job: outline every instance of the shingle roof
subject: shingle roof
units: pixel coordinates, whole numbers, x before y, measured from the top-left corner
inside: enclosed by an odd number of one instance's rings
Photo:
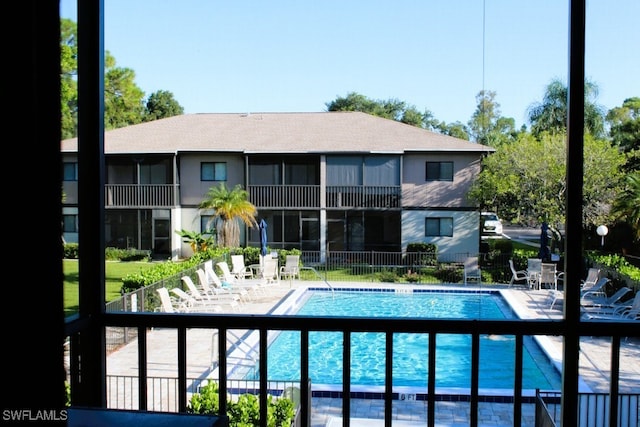
[[[233,113],[187,114],[112,130],[105,132],[105,154],[201,152],[294,153],[386,153],[449,151],[484,152],[494,152],[492,147],[432,132],[413,126],[359,112],[320,112],[314,113]],[[61,152],[77,152],[77,138],[62,141]]]

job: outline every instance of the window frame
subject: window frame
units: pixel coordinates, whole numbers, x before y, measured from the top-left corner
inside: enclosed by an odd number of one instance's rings
[[[63,233],[78,233],[78,214],[63,214],[62,217],[62,229]],[[73,229],[70,229],[66,227],[70,225],[71,225]]]
[[[200,180],[204,182],[227,182],[227,162],[200,162]],[[210,167],[211,171],[208,170]]]
[[[63,162],[63,181],[70,182],[78,182],[78,162]]]
[[[454,224],[453,217],[425,217],[425,237],[453,237],[454,229]],[[433,224],[430,226],[429,222],[437,222],[438,234],[430,234],[431,229],[436,228]]]
[[[429,182],[438,181],[453,181],[454,173],[454,161],[425,161],[425,181]],[[429,171],[434,169],[429,167],[430,165],[432,166],[437,165],[438,172],[437,173],[437,177],[430,176]],[[446,168],[443,166],[445,165],[449,166]]]

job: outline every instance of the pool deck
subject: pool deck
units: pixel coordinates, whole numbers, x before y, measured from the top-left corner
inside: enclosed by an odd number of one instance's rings
[[[581,390],[607,393],[609,389],[610,344],[608,339],[584,337],[581,341],[580,360]],[[158,329],[148,332],[148,377],[177,377],[177,343],[175,330]],[[520,318],[534,318],[557,319],[562,318],[562,311],[558,309],[549,310],[548,291],[526,290],[522,288],[509,288],[504,285],[483,286],[484,289],[502,290],[503,294]],[[210,372],[212,357],[212,330],[196,330],[187,333],[188,350],[187,377],[198,378]],[[637,361],[640,354],[640,341],[631,339],[621,341],[620,356],[620,393],[640,393],[640,365]],[[271,312],[278,302],[293,289],[300,287],[327,287],[323,282],[295,281],[282,281],[268,289],[267,293],[241,305],[241,312],[247,314],[265,314]],[[351,426],[384,426],[384,400],[351,399]],[[313,397],[312,402],[311,426],[316,427],[332,427],[341,426],[341,399]],[[107,355],[107,375],[137,375],[137,343],[133,342]],[[426,425],[426,401],[393,401],[393,412],[394,426]],[[469,404],[464,402],[436,402],[436,425],[457,426],[469,425]],[[479,402],[479,425],[483,427],[513,425],[512,416],[513,408],[512,404]],[[332,287],[368,288],[409,287],[452,290],[456,285],[419,285],[379,283],[331,282]],[[559,363],[562,357],[562,337],[541,337],[539,343],[551,358]],[[534,404],[525,404],[522,408],[522,426],[534,426]],[[466,290],[470,287],[459,287]]]

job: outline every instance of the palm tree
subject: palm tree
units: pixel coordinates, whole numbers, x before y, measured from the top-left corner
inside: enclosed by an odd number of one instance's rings
[[[217,187],[211,187],[207,193],[204,200],[200,203],[199,208],[204,210],[213,209],[213,214],[210,224],[212,223],[216,225],[217,241],[219,246],[226,247],[238,247],[240,239],[240,220],[250,227],[258,226],[255,217],[257,213],[257,209],[248,199],[248,193],[239,183],[230,191],[223,182]]]
[[[634,231],[634,235],[636,239],[640,239],[640,171],[636,171],[627,175],[625,189],[614,202],[612,207],[615,213],[616,213],[631,226]]]
[[[562,133],[566,132],[566,126],[568,110],[568,88],[560,79],[553,79],[548,85],[545,90],[544,98],[542,102],[532,104],[528,110],[529,120],[531,124],[531,131],[533,135],[538,136],[545,131],[552,133]],[[603,108],[595,103],[599,89],[597,85],[593,82],[586,80],[584,86],[584,122],[585,130],[595,137],[600,138],[604,136],[604,112]]]

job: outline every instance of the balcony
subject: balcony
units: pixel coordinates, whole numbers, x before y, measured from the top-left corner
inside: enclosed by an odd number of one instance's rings
[[[326,208],[385,208],[401,208],[401,186],[326,186]],[[250,197],[249,199],[257,208],[321,208],[321,187],[317,185],[250,185],[248,189]]]
[[[249,185],[247,189],[249,193],[249,200],[258,208],[320,208],[320,185]]]
[[[164,208],[176,206],[176,201],[179,200],[178,194],[179,186],[175,184],[146,184],[142,185],[132,184],[105,184],[105,208]]]
[[[469,357],[472,362],[472,385],[467,396],[458,396],[458,401],[467,408],[469,417],[466,421],[470,427],[480,425],[480,407],[483,402],[490,402],[495,396],[483,396],[479,391],[479,377],[480,359],[479,344],[481,335],[512,335],[515,339],[515,380],[513,393],[507,403],[511,406],[514,426],[521,426],[524,406],[534,403],[531,396],[524,395],[522,385],[523,341],[527,335],[555,336],[567,327],[564,321],[539,319],[525,322],[518,320],[450,320],[362,318],[325,318],[319,323],[317,318],[301,316],[242,314],[182,314],[114,312],[104,314],[104,325],[108,328],[132,328],[137,332],[138,376],[124,381],[126,385],[116,385],[109,379],[109,388],[125,389],[128,403],[120,402],[126,408],[136,410],[155,410],[183,413],[187,411],[191,386],[196,383],[187,375],[189,355],[187,341],[190,331],[216,330],[217,352],[211,356],[217,361],[220,394],[224,395],[237,388],[227,377],[228,358],[226,342],[232,330],[252,330],[259,336],[258,357],[261,372],[266,372],[266,358],[270,331],[286,330],[299,331],[301,335],[301,377],[300,381],[302,426],[308,426],[314,410],[309,403],[312,396],[308,367],[308,340],[310,331],[338,331],[344,334],[343,372],[351,372],[351,334],[363,331],[385,333],[387,343],[384,356],[387,380],[379,399],[386,425],[391,425],[393,408],[400,398],[392,386],[393,345],[391,337],[397,333],[429,333],[433,344],[441,334],[471,335],[473,344]],[[622,379],[618,370],[621,340],[626,336],[637,336],[636,324],[619,323],[612,329],[610,323],[590,322],[580,324],[577,332],[580,337],[594,336],[611,337],[610,357],[612,362],[611,379],[612,386],[608,397],[601,393],[608,402],[621,402],[623,412],[613,411],[620,418],[636,420],[637,397],[618,392],[618,382]],[[169,352],[174,352],[178,376],[163,386],[159,386],[151,371],[149,356],[153,353],[149,331],[159,327],[174,337]],[[435,348],[431,348],[425,358],[429,366],[428,389],[421,395],[426,401],[426,425],[436,425],[436,407],[451,400],[441,395],[435,387],[436,363]],[[356,398],[363,398],[350,384],[351,375],[346,374],[342,387],[331,396],[341,401],[341,415],[346,426],[350,425]],[[78,380],[82,377],[79,360],[71,358],[71,390],[81,392],[82,386]],[[264,375],[255,386],[263,408],[272,385]],[[69,323],[67,333],[70,337],[71,355],[80,343],[78,331]],[[163,396],[171,396],[168,407],[157,407],[156,397],[158,393]],[[221,399],[221,414],[226,412],[225,399]],[[262,426],[266,426],[266,414],[262,414]],[[114,407],[115,402],[110,399],[107,407]],[[165,350],[170,343],[163,341]],[[624,404],[630,398],[635,400]]]
[[[327,208],[399,208],[401,205],[401,186],[327,186]]]

